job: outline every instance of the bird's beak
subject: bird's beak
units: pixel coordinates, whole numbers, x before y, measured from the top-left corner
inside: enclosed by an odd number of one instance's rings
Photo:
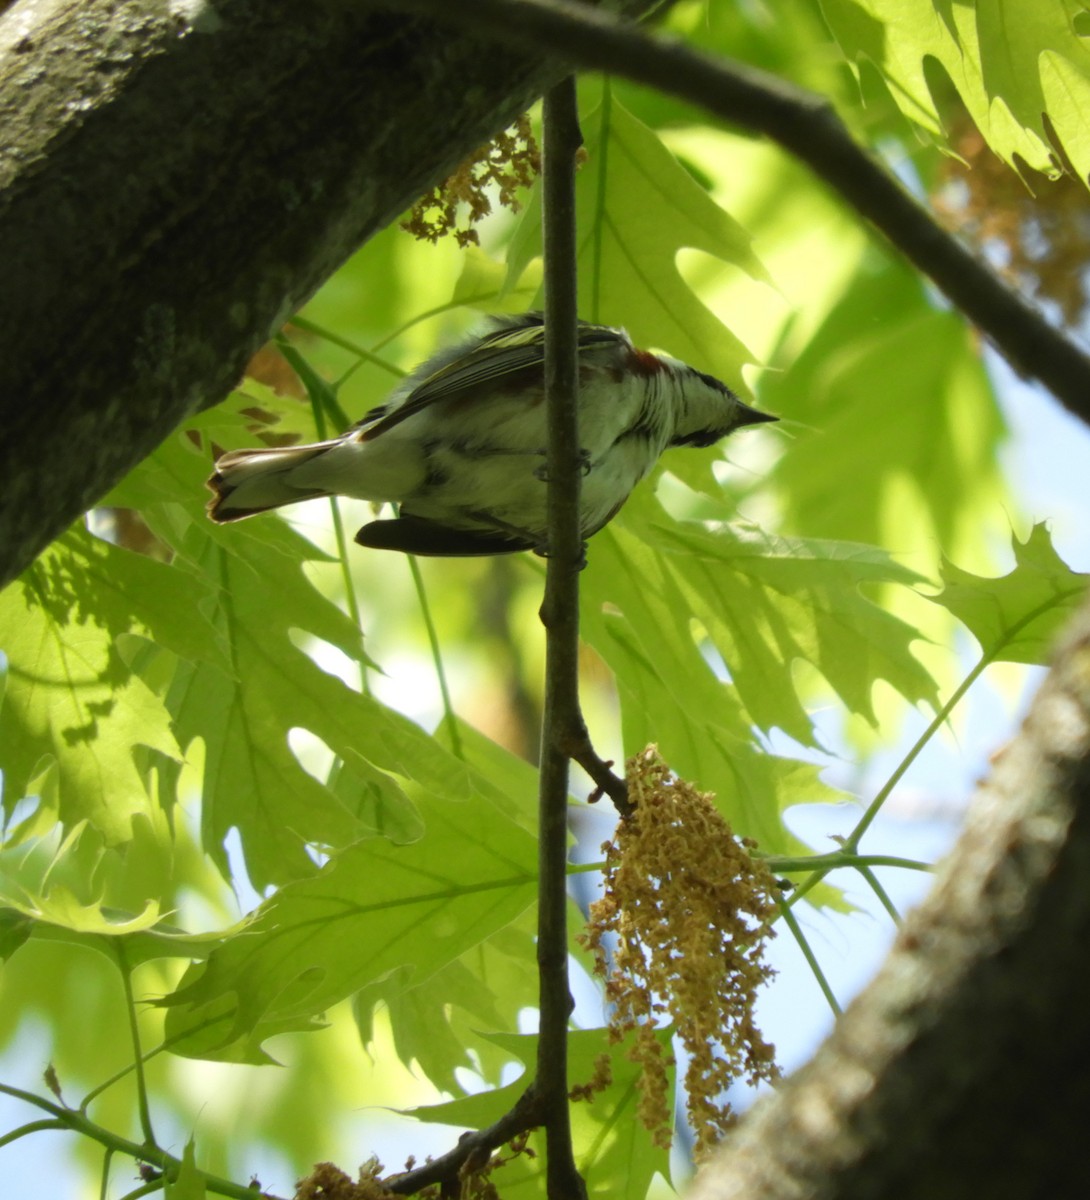
[[[771,414],[757,410],[737,400],[737,413],[734,420],[734,428],[745,426],[778,421],[779,418]]]

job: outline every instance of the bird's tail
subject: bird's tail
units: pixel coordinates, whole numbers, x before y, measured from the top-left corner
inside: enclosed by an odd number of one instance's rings
[[[235,521],[288,504],[328,494],[321,489],[310,486],[293,486],[291,479],[293,471],[324,453],[337,442],[332,441],[301,446],[233,451],[220,457],[215,464],[215,471],[206,484],[214,494],[207,506],[208,517],[218,523]]]

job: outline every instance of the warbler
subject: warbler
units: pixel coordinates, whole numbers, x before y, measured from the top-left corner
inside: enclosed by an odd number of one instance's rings
[[[208,485],[214,493],[207,512],[215,522],[229,522],[309,498],[337,495],[397,505],[397,517],[369,522],[354,539],[363,546],[437,556],[493,555],[525,550],[547,551],[543,315],[531,312],[517,317],[493,318],[483,332],[432,356],[405,379],[384,402],[338,438],[310,445],[234,451],[219,457]],[[607,525],[668,446],[708,446],[742,426],[777,420],[746,405],[722,382],[675,359],[635,347],[624,330],[583,322],[578,326],[578,415],[583,471],[581,490],[582,533],[585,539]]]

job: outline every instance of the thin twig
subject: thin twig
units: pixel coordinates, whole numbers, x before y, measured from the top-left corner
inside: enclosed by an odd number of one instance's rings
[[[579,577],[585,555],[580,514],[581,464],[577,401],[578,387],[574,159],[581,143],[574,78],[568,78],[546,94],[544,112],[545,383],[547,418],[547,512],[548,558],[541,618],[546,630],[546,668],[539,795],[539,884],[538,957],[540,988],[540,1014],[536,1082],[546,1131],[548,1196],[553,1200],[576,1200],[587,1193],[574,1162],[567,1083],[567,1034],[572,1005],[568,982],[567,885],[569,729],[582,726],[578,697]]]
[[[97,1142],[110,1151],[126,1155],[135,1161],[149,1163],[162,1171],[171,1179],[176,1179],[183,1166],[182,1160],[154,1145],[137,1143],[97,1124],[79,1110],[71,1109],[24,1089],[0,1083],[0,1094],[25,1102],[51,1114],[63,1127]],[[198,1174],[207,1191],[239,1200],[278,1200],[273,1195],[217,1176],[209,1172],[198,1169]]]
[[[552,50],[573,66],[610,72],[695,104],[727,122],[767,136],[802,161],[856,211],[872,223],[989,338],[1020,375],[1039,380],[1074,414],[1090,425],[1090,358],[940,225],[878,160],[856,143],[827,100],[757,68],[697,51],[647,31],[602,9],[569,0],[474,0],[473,4],[452,6],[445,0],[402,0],[402,6],[425,10],[437,18],[485,31],[501,39]]]
[[[548,559],[541,618],[546,630],[546,670],[539,794],[539,902],[538,945],[540,1021],[535,1081],[506,1115],[487,1129],[463,1135],[453,1151],[420,1167],[382,1182],[395,1194],[410,1194],[434,1183],[455,1184],[462,1172],[523,1131],[545,1125],[547,1193],[551,1200],[585,1200],[587,1190],[576,1166],[572,1147],[567,1074],[567,1034],[572,1005],[568,982],[567,891],[567,815],[569,758],[577,757],[604,789],[611,774],[592,749],[580,711],[578,692],[578,580],[584,557],[579,500],[582,473],[577,406],[578,371],[574,177],[575,156],[580,143],[574,80],[570,78],[546,95],[545,107],[544,185],[545,191],[545,386],[547,399]]]
[[[627,785],[624,779],[612,772],[613,761],[601,759],[594,748],[581,715],[578,711],[566,731],[565,751],[587,774],[595,784],[595,789],[588,798],[591,803],[596,802],[603,794],[608,795],[621,816],[627,818],[634,812],[634,807],[629,800]]]
[[[411,1195],[433,1184],[456,1183],[466,1163],[486,1163],[492,1152],[517,1136],[541,1124],[541,1106],[532,1084],[508,1112],[491,1126],[481,1130],[463,1134],[456,1146],[444,1155],[402,1174],[383,1179],[382,1184],[387,1190],[399,1195]]]

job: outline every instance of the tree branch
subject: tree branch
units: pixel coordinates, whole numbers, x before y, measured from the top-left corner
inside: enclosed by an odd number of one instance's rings
[[[417,1168],[382,1180],[382,1185],[389,1191],[399,1195],[411,1195],[433,1184],[457,1185],[463,1168],[468,1163],[483,1165],[494,1151],[519,1135],[540,1125],[542,1121],[541,1104],[532,1083],[511,1109],[494,1124],[484,1129],[465,1133],[454,1148],[446,1154]]]
[[[805,163],[844,200],[871,223],[989,337],[1018,373],[1040,381],[1075,415],[1090,425],[1090,357],[1025,301],[931,216],[882,164],[856,143],[826,100],[756,68],[700,53],[596,8],[569,0],[479,0],[453,10],[442,0],[403,0],[403,4],[518,45],[546,46],[575,67],[604,70],[693,103],[725,121],[769,137]]]
[[[546,669],[539,790],[539,899],[538,948],[540,1020],[535,1080],[510,1112],[488,1129],[464,1135],[456,1148],[439,1159],[383,1183],[392,1191],[407,1195],[435,1182],[455,1182],[463,1168],[523,1131],[544,1123],[547,1149],[547,1193],[551,1200],[576,1200],[587,1195],[572,1149],[567,1068],[567,1033],[572,1004],[569,988],[567,918],[568,768],[573,729],[582,730],[582,740],[589,745],[580,710],[578,690],[579,576],[584,560],[580,498],[582,469],[577,408],[578,383],[575,201],[574,188],[575,156],[581,144],[574,79],[567,79],[546,94],[544,116],[545,384],[547,410],[548,560],[541,618],[546,628]]]
[[[566,871],[568,851],[568,775],[567,730],[578,721],[579,577],[584,561],[580,498],[582,470],[577,403],[578,389],[575,194],[575,156],[581,144],[574,77],[555,86],[545,97],[543,170],[545,289],[545,383],[547,414],[547,506],[548,560],[541,618],[546,630],[546,665],[539,795],[539,887],[538,954],[540,1001],[536,1086],[545,1121],[547,1148],[547,1193],[551,1200],[574,1200],[587,1194],[575,1164],[572,1146],[567,1075],[567,1030],[573,1002],[569,992]]]
[[[98,1143],[108,1151],[126,1155],[135,1162],[146,1162],[155,1166],[170,1178],[176,1178],[183,1166],[182,1160],[153,1144],[140,1144],[119,1135],[94,1122],[81,1111],[69,1108],[26,1090],[0,1083],[0,1093],[25,1102],[53,1115],[48,1127],[66,1129],[86,1137]],[[239,1200],[278,1200],[275,1196],[198,1169],[201,1181],[207,1190]],[[19,1132],[29,1133],[32,1126],[26,1125]]]

